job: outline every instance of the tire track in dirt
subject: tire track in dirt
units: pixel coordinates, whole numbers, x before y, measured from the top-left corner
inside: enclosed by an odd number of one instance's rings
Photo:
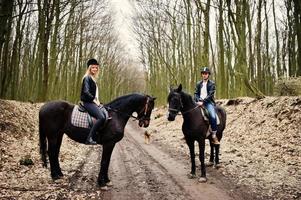
[[[86,157],[72,175],[69,179],[70,184],[70,188],[73,190],[80,190],[82,191],[87,190],[91,190],[91,186],[95,185],[97,181],[97,177],[95,173],[99,170],[99,165],[100,155],[101,151],[99,147],[93,147],[87,152]]]
[[[185,195],[183,195],[183,189],[176,184],[173,180],[166,176],[166,172],[159,163],[154,162],[148,154],[136,144],[134,140],[126,134],[121,142],[117,144],[116,149],[117,151],[113,153],[112,166],[113,171],[111,176],[115,186],[111,192],[112,199],[176,199],[190,199]]]
[[[144,143],[141,129],[136,129],[132,123],[129,123],[126,128],[125,135],[122,141],[117,144],[112,155],[110,176],[115,186],[105,195],[108,199],[191,199],[226,199],[224,200],[232,199],[226,192],[218,188],[213,184],[202,184],[197,182],[197,178],[192,180],[187,178],[188,167],[180,161],[173,158],[168,154],[159,149],[153,144],[148,145]]]
[[[139,131],[139,129],[135,128],[136,126],[131,124],[128,128],[128,137],[131,137],[135,144],[139,149],[143,149],[150,158],[164,169],[165,169],[165,176],[171,179],[178,185],[182,188],[186,195],[190,195],[192,199],[208,199],[212,200],[217,199],[221,199],[225,200],[230,199],[234,199],[228,195],[227,192],[221,189],[214,184],[215,179],[208,174],[207,175],[211,181],[206,183],[198,183],[197,179],[188,179],[187,175],[190,170],[190,161],[188,167],[186,163],[176,157],[172,157],[167,153],[158,148],[153,144],[145,144],[144,141],[142,131]]]
[[[215,179],[209,175],[210,180],[206,183],[198,183],[197,179],[188,179],[187,174],[190,169],[190,165],[187,165],[187,161],[180,156],[172,156],[163,149],[159,149],[155,144],[144,144],[142,129],[137,129],[135,124],[129,123],[126,128],[124,137],[115,147],[113,152],[109,169],[109,176],[114,185],[109,191],[101,191],[97,185],[97,179],[101,154],[101,149],[98,147],[89,150],[86,158],[73,175],[69,178],[70,182],[70,190],[80,193],[94,193],[94,197],[105,200],[116,199],[127,200],[156,199],[175,199],[180,200],[184,199],[215,200],[224,199],[222,200],[239,199],[241,198],[230,195],[219,186],[215,184]]]
[[[74,173],[69,179],[69,190],[75,192],[73,193],[85,194],[87,198],[91,198],[91,196],[94,198],[100,199],[104,199],[104,193],[100,191],[100,190],[97,184],[97,176],[100,168],[101,148],[100,146],[97,146],[90,148],[88,152],[86,153],[86,157],[79,166]]]

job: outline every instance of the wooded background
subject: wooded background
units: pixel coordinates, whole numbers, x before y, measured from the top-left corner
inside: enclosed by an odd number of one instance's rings
[[[204,66],[209,66],[213,73],[213,78],[217,85],[217,98],[228,98],[240,96],[252,96],[273,95],[275,83],[280,79],[284,80],[289,77],[296,77],[301,75],[301,9],[299,0],[286,0],[282,1],[268,0],[190,0],[144,0],[137,3],[136,30],[140,42],[141,58],[148,73],[148,79],[147,83],[148,90],[157,95],[162,103],[166,100],[167,88],[171,85],[183,84],[187,91],[193,94],[196,82],[201,79],[200,68]]]
[[[93,57],[99,60],[101,68],[99,83],[101,90],[102,101],[106,102],[119,95],[133,91],[138,90],[137,87],[141,87],[141,83],[131,80],[139,80],[144,84],[141,80],[141,73],[137,73],[138,69],[131,66],[133,62],[128,57],[123,45],[119,42],[114,30],[112,15],[107,0],[1,0],[0,31],[0,98],[23,100],[24,101],[44,101],[54,99],[63,99],[75,102],[79,101],[82,79],[86,69],[86,63],[88,59]]]
[[[240,96],[252,96],[273,95],[275,91],[275,85],[278,80],[301,76],[301,17],[301,4],[299,0],[286,0],[282,1],[268,0],[158,0],[141,0],[131,1],[135,9],[133,20],[133,27],[141,54],[139,64],[131,59],[120,40],[114,28],[113,12],[108,5],[110,0],[0,0],[0,98],[34,102],[56,99],[63,99],[75,102],[79,101],[79,96],[82,77],[86,69],[86,61],[93,56],[100,61],[101,73],[99,81],[101,100],[107,102],[118,96],[134,91],[147,93],[158,97],[159,104],[165,104],[169,86],[182,83],[185,89],[192,94],[196,83],[201,78],[200,71],[201,66],[209,66],[212,71],[212,77],[217,85],[217,98],[230,98]]]

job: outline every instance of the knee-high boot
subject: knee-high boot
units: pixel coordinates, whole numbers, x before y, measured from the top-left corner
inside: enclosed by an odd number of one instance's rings
[[[94,138],[94,137],[98,129],[99,130],[101,128],[104,122],[104,120],[102,119],[98,119],[91,129],[87,138],[85,144],[95,145],[98,143],[92,139]]]

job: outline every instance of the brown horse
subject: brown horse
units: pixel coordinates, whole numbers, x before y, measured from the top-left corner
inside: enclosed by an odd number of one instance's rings
[[[206,182],[207,178],[206,179],[205,156],[205,141],[209,127],[209,123],[205,120],[202,114],[201,110],[196,103],[195,103],[190,95],[182,91],[182,85],[180,84],[177,89],[171,89],[168,98],[169,108],[168,121],[174,121],[177,114],[181,112],[184,120],[182,126],[182,131],[185,137],[185,139],[190,151],[191,163],[191,171],[190,173],[191,177],[195,177],[195,155],[194,144],[196,140],[199,144],[199,157],[201,164],[201,178],[198,180],[201,182]],[[218,125],[217,136],[219,140],[221,140],[226,123],[226,113],[224,109],[218,106],[216,108],[220,121],[220,124]],[[219,157],[218,157],[220,145],[213,145],[210,140],[211,151],[210,162],[214,161],[216,166],[219,162]],[[207,139],[212,140],[210,135]],[[215,160],[214,157],[214,149],[215,151]]]
[[[107,108],[112,119],[108,121],[105,127],[98,132],[100,132],[97,137],[97,143],[102,144],[103,148],[101,162],[101,166],[98,178],[98,183],[104,190],[107,185],[111,184],[108,175],[108,171],[111,155],[115,145],[118,142],[123,138],[125,126],[130,117],[133,117],[132,113],[137,112],[137,117],[135,117],[138,121],[140,127],[148,127],[149,125],[151,113],[154,107],[155,98],[145,95],[135,93],[117,98],[105,106]],[[48,154],[50,163],[51,175],[52,179],[60,179],[63,175],[59,163],[59,153],[64,132],[68,137],[77,142],[84,144],[89,133],[89,129],[76,127],[71,124],[71,116],[74,106],[74,105],[64,101],[53,101],[47,103],[41,107],[39,114],[39,126],[40,148],[41,157],[45,167],[47,167],[46,151]]]

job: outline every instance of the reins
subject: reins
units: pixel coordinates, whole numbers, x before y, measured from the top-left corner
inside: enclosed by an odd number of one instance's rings
[[[177,115],[181,115],[182,114],[183,115],[190,112],[199,107],[197,104],[195,107],[194,107],[184,112],[181,112],[181,110],[184,106],[183,105],[181,96],[179,96],[180,105],[180,109],[170,108],[167,110],[172,111],[178,112],[177,113]],[[177,94],[177,96],[179,95],[181,94]]]
[[[136,120],[138,120],[143,119],[144,116],[144,119],[149,120],[150,119],[145,117],[145,116],[147,112],[149,104],[149,100],[150,100],[148,96],[146,102],[144,106],[138,114],[138,116],[137,117],[132,115],[131,113],[129,116],[129,114],[122,112],[116,109],[110,107],[104,106],[107,110],[112,110],[114,112],[119,113],[123,115],[127,115],[126,116],[134,118]],[[144,115],[140,118],[138,117],[143,111],[144,113]]]
[[[182,111],[182,115],[183,115],[192,111],[197,108],[199,108],[199,106],[197,104],[195,107],[187,111],[183,112]]]
[[[138,117],[131,115],[133,114],[130,115],[126,113],[120,111],[116,109],[110,107],[104,106],[107,110],[110,110],[117,113],[128,116],[129,117],[131,117],[137,120],[139,120]]]
[[[197,104],[196,106],[188,110],[189,111],[181,112],[180,110],[171,108],[167,109],[170,111],[175,111],[179,114],[176,115],[183,115],[190,112],[199,107]]]

